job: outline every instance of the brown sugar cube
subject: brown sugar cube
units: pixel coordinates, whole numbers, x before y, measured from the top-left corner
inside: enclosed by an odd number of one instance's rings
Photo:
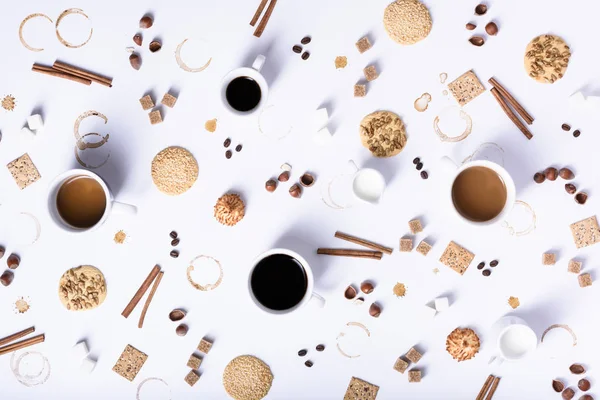
[[[352,377],[345,394],[343,400],[375,400],[379,389],[379,387],[370,383],[355,377]]]
[[[130,381],[133,381],[140,370],[146,361],[148,357],[146,354],[138,350],[131,345],[127,345],[125,349],[112,369],[115,372]]]
[[[22,190],[27,187],[41,178],[40,174],[36,167],[27,153],[26,153],[21,156],[7,164],[7,167],[18,187]]]
[[[428,252],[431,250],[432,246],[424,240],[422,240],[417,247],[416,250],[418,252],[425,256],[427,256]]]
[[[355,44],[358,50],[361,54],[369,50],[372,46],[368,38],[366,36],[362,38]]]
[[[440,262],[449,267],[461,275],[465,273],[472,261],[475,255],[466,249],[456,243],[451,241],[440,258]]]
[[[421,382],[422,374],[420,370],[410,370],[408,374],[408,379],[410,383],[417,383]]]
[[[211,348],[213,343],[205,338],[203,338],[199,344],[197,348],[200,352],[207,354],[208,354]]]
[[[354,97],[365,97],[366,95],[366,85],[362,84],[355,84],[354,87]]]
[[[587,287],[592,285],[592,279],[590,274],[589,273],[585,273],[578,276],[578,279],[580,287]]]
[[[155,110],[149,113],[149,115],[150,121],[152,125],[157,124],[162,122],[162,117],[160,111],[161,110]]]
[[[199,375],[196,371],[192,370],[186,375],[185,380],[185,382],[189,384],[189,386],[194,386],[197,382],[198,381],[200,376]]]
[[[367,80],[369,82],[374,80],[378,78],[379,75],[375,66],[373,65],[371,65],[365,68],[364,69],[364,75]]]
[[[202,358],[194,354],[192,354],[189,359],[187,365],[189,367],[195,370],[199,369],[200,366],[202,362]]]
[[[582,262],[581,262],[574,260],[570,260],[568,266],[568,272],[578,274],[581,272],[582,266]]]
[[[423,228],[420,220],[418,219],[413,220],[409,221],[409,227],[412,234],[414,234],[419,233],[423,231]]]
[[[596,216],[593,216],[588,218],[570,225],[571,230],[577,249],[581,248],[586,247],[599,242],[600,240],[600,229]]]
[[[178,99],[174,96],[168,93],[166,93],[163,97],[161,101],[162,104],[168,107],[173,108],[177,100]]]
[[[399,357],[395,363],[393,369],[403,374],[407,369],[409,365],[409,363],[405,360],[403,358]]]
[[[422,354],[420,353],[413,347],[407,353],[405,357],[413,363],[418,363],[418,361],[422,358]]]
[[[553,253],[545,253],[544,252],[542,262],[543,260],[543,265],[555,265],[556,261],[556,255]]]
[[[148,110],[154,107],[155,105],[150,95],[146,95],[139,99],[139,101],[143,109],[144,110]]]
[[[412,251],[413,245],[413,240],[409,238],[401,238],[400,241],[400,251],[403,252],[408,252]]]
[[[464,106],[481,94],[485,92],[485,88],[472,70],[466,72],[448,85],[450,91],[461,106]]]

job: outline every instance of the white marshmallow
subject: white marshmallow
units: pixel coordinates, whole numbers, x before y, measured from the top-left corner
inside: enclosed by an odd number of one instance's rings
[[[34,132],[28,128],[27,127],[23,127],[21,130],[21,134],[29,138],[33,138],[36,136]]]
[[[328,128],[324,127],[317,132],[313,135],[313,139],[317,144],[321,145],[325,145],[329,143],[332,139],[332,135]]]
[[[96,361],[87,357],[85,358],[84,358],[81,364],[80,369],[81,371],[89,374],[90,373],[95,369],[96,365]]]
[[[326,108],[321,108],[317,110],[316,111],[314,115],[313,126],[316,131],[320,130],[327,125],[329,118],[328,112]]]
[[[37,114],[35,114],[28,117],[27,120],[28,125],[29,129],[33,130],[37,130],[42,129],[44,125],[43,122],[41,115]]]
[[[89,353],[89,349],[85,340],[78,343],[72,348],[71,353],[74,359],[79,360],[86,358]]]
[[[435,309],[438,311],[436,312],[441,312],[447,310],[449,307],[449,301],[447,297],[443,297],[435,299]]]
[[[435,316],[437,313],[436,309],[427,305],[424,305],[422,308],[422,312],[424,316],[431,318],[435,317]]]

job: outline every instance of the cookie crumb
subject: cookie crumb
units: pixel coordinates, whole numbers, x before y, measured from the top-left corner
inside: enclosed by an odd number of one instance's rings
[[[206,131],[213,133],[216,131],[217,127],[217,118],[206,121],[205,126]]]
[[[335,65],[336,69],[342,69],[346,67],[348,63],[347,61],[347,57],[343,56],[337,56],[335,60]]]
[[[16,101],[15,97],[11,95],[7,95],[2,99],[1,104],[2,108],[8,111],[12,111],[15,109],[16,105]]]
[[[520,306],[520,302],[518,298],[516,297],[512,297],[511,295],[508,300],[508,304],[514,309],[515,309]]]
[[[118,244],[123,244],[125,241],[127,236],[125,232],[122,230],[121,230],[117,232],[114,237],[114,242]]]
[[[393,290],[394,295],[397,297],[404,297],[406,293],[406,286],[403,284],[398,282],[394,287]]]

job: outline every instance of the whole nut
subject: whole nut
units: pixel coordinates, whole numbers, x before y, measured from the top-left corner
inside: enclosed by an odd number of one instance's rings
[[[569,184],[565,184],[565,189],[567,193],[571,194],[575,194],[577,189],[576,189],[575,185],[568,183]]]
[[[485,14],[486,13],[488,9],[487,5],[483,4],[480,4],[476,6],[475,10],[475,14],[480,16]]]
[[[151,27],[153,24],[153,19],[151,16],[147,15],[146,15],[141,18],[139,23],[139,27],[143,29],[147,29]]]
[[[575,176],[573,172],[568,168],[561,168],[559,171],[559,175],[562,179],[569,180],[573,179]]]
[[[149,50],[153,53],[157,52],[158,51],[162,48],[162,44],[158,41],[157,40],[153,40],[149,45]]]
[[[558,393],[562,392],[564,389],[564,383],[559,380],[553,380],[552,383],[552,388]]]
[[[569,369],[572,373],[577,375],[585,373],[586,371],[585,367],[580,364],[572,364],[569,368]]]
[[[588,196],[585,192],[581,192],[576,195],[575,196],[575,200],[578,204],[582,205],[586,203]]]
[[[179,336],[185,336],[188,332],[188,326],[185,324],[180,324],[176,329],[176,334]]]
[[[590,381],[584,378],[585,379],[581,379],[578,383],[578,388],[583,391],[587,391],[591,388],[591,384]]]
[[[265,183],[265,187],[268,192],[273,192],[275,191],[277,187],[277,183],[274,179],[270,179]]]
[[[174,322],[177,321],[181,320],[185,317],[186,313],[186,311],[181,309],[173,309],[169,314],[169,319]]]
[[[594,400],[592,396],[588,394],[586,394],[579,398],[581,399],[578,400]]]
[[[302,194],[302,190],[299,184],[294,184],[289,190],[290,195],[295,198],[300,198]]]
[[[469,42],[473,45],[478,47],[482,46],[485,42],[484,38],[479,36],[474,36],[469,39]]]
[[[140,34],[135,34],[133,38],[134,43],[141,47],[142,44],[142,40],[143,42],[142,35]]]
[[[129,58],[130,63],[132,67],[136,70],[139,70],[141,66],[141,59],[139,55],[135,53],[132,53]]]
[[[539,172],[534,174],[534,181],[539,184],[543,183],[544,182],[546,178],[544,174]]]
[[[380,316],[381,312],[381,307],[375,303],[372,303],[369,309],[369,314],[373,317],[377,318]]]
[[[489,35],[494,36],[498,33],[498,27],[496,23],[494,22],[490,22],[485,26],[485,30]]]
[[[371,282],[365,281],[364,282],[360,284],[362,285],[360,287],[362,292],[366,294],[368,294],[372,293],[374,289],[374,285]]]
[[[355,298],[357,294],[357,290],[351,285],[349,285],[346,289],[344,293],[344,297],[349,300],[351,300]]]
[[[9,286],[12,282],[14,278],[14,275],[12,271],[8,270],[6,270],[0,277],[0,284],[1,282],[3,286]]]
[[[278,177],[278,181],[283,182],[287,182],[289,179],[290,175],[289,171],[283,171]]]
[[[10,269],[16,269],[18,268],[20,264],[20,260],[19,256],[13,253],[12,255],[11,253],[7,259],[7,264]]]
[[[0,259],[4,256],[5,252],[5,248],[2,246],[0,246]]]
[[[558,173],[557,169],[553,167],[550,167],[545,170],[544,169],[545,178],[551,181],[555,181],[557,179]]]
[[[470,31],[471,31],[475,29],[476,29],[476,24],[471,23],[467,23],[466,25],[466,29]]]
[[[570,400],[574,398],[575,394],[574,390],[570,388],[566,388],[562,393],[562,398],[565,400]]]

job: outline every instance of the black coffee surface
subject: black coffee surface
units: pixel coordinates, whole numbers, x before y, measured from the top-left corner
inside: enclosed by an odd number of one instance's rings
[[[256,266],[251,277],[251,287],[255,297],[264,307],[274,310],[280,311],[289,309],[297,305],[305,296],[307,289],[307,279],[305,271],[301,264],[294,258],[290,256],[282,254],[275,254],[267,257],[260,261]]]
[[[258,105],[261,99],[261,90],[259,84],[253,79],[249,77],[239,77],[232,80],[227,87],[226,92],[226,98],[229,104],[236,110],[242,112],[250,111]]]

